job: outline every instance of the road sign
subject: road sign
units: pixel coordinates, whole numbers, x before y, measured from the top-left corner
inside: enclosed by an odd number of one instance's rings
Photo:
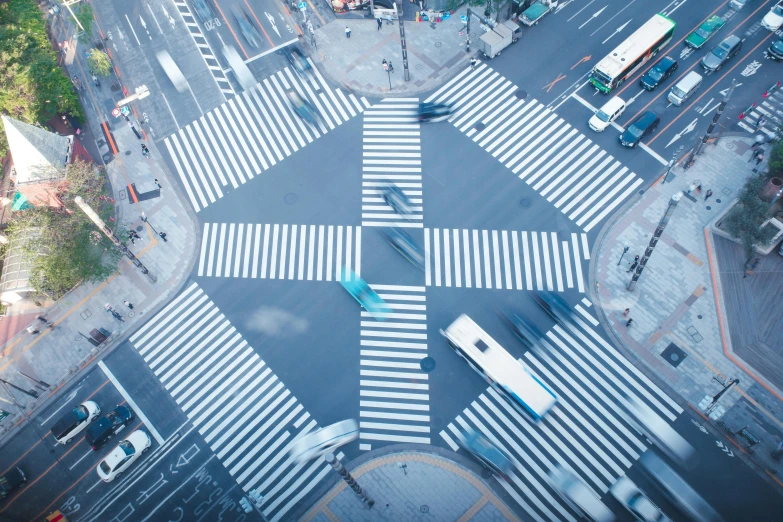
[[[297,6],[301,11],[305,11],[307,8],[307,6],[305,2],[301,1],[302,2],[299,2]]]
[[[128,107],[127,106],[123,106],[120,110],[123,115],[128,116],[130,115],[130,111]]]
[[[119,117],[121,113],[121,110],[118,108],[114,108],[112,111],[112,115],[115,117]]]

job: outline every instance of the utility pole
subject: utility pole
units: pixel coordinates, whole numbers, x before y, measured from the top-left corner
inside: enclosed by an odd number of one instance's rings
[[[627,290],[632,291],[640,277],[654,249],[674,211],[678,203],[684,194],[680,191],[672,196],[669,202],[668,206],[655,231],[644,253],[641,257],[632,278],[627,287]]]
[[[619,259],[617,265],[618,266],[620,265],[625,254],[628,252],[629,248],[628,246],[625,246]]]
[[[389,83],[389,89],[391,92],[392,86],[390,76],[391,72],[389,66],[389,65],[386,59],[383,59],[382,64],[382,66],[385,72],[387,72],[388,79]]]
[[[124,254],[129,258],[134,265],[141,269],[142,273],[148,276],[152,282],[157,282],[156,278],[126,246],[121,241],[116,235],[112,229],[108,227],[105,223],[91,207],[85,202],[81,196],[77,196],[74,200],[79,207]]]
[[[68,10],[74,20],[86,35],[86,31],[79,20],[75,15],[71,8],[71,5],[75,4],[80,2],[80,0],[64,0],[62,3]]]
[[[729,100],[731,95],[736,87],[736,81],[732,78],[732,83],[723,99],[719,105],[713,119],[706,132],[691,151],[685,163],[686,166],[690,166],[694,160],[695,156],[701,153],[701,150],[703,146],[708,140],[721,116]]]
[[[359,498],[371,508],[372,508],[375,502],[358,484],[332,452],[325,454],[324,458],[328,464],[330,464],[335,471],[344,479]]]
[[[728,382],[721,391],[716,394],[713,398],[709,406],[705,410],[705,412],[708,416],[717,405],[717,401],[721,398],[721,396],[727,392],[732,385],[739,384],[740,380],[736,378]]]
[[[407,46],[404,25],[403,18],[402,5],[396,2],[392,3],[397,14],[397,19],[399,27],[402,54],[404,78],[406,82],[410,80],[409,66],[407,52]]]
[[[682,146],[679,146],[673,154],[672,158],[669,162],[667,166],[667,170],[665,175],[661,183],[662,184],[666,183],[667,180],[672,168],[676,162],[677,156],[679,155],[683,148]]]

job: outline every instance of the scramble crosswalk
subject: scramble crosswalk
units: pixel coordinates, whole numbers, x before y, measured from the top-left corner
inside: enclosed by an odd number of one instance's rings
[[[586,309],[592,304],[585,298],[576,307],[576,311],[567,329],[557,325],[545,335],[538,350],[526,352],[520,360],[556,393],[559,402],[544,419],[537,423],[521,415],[490,387],[458,415],[439,435],[453,450],[458,451],[458,442],[469,429],[481,432],[511,456],[515,466],[509,481],[497,481],[533,520],[548,521],[564,520],[574,522],[580,517],[554,492],[547,479],[547,472],[558,464],[576,473],[597,495],[602,496],[647,448],[647,442],[629,424],[616,398],[625,396],[641,400],[667,421],[674,421],[683,410],[629,361],[595,331],[598,322]]]
[[[360,113],[371,104],[364,98],[358,99],[351,93],[346,96],[341,89],[331,89],[315,67],[312,74],[304,78],[286,67],[257,84],[254,88],[234,97],[163,140],[175,170],[179,176],[191,203],[197,212],[224,196],[224,188],[230,186],[235,189],[331,130]],[[311,102],[320,115],[315,126],[306,123],[292,111],[287,94],[291,89]]]
[[[131,343],[203,437],[217,457],[245,492],[255,489],[264,497],[260,507],[267,520],[278,521],[320,482],[331,469],[321,458],[301,465],[290,458],[287,452],[293,441],[317,428],[316,422],[242,337],[197,284],[193,283],[166,307],[130,337]]]
[[[589,248],[586,234],[570,233],[564,240],[557,232],[541,232],[424,228],[425,276],[427,286],[465,287],[526,290],[544,290],[562,292],[575,286],[579,292],[584,292],[583,260],[589,260]]]
[[[419,228],[423,227],[420,125],[416,118],[417,98],[386,99],[366,109],[364,113],[363,138],[362,211],[362,226],[385,226]],[[397,185],[410,200],[413,207],[410,215],[401,216],[383,199],[380,188],[391,183]]]
[[[755,103],[745,111],[741,113],[740,120],[738,125],[745,130],[754,134],[761,132],[768,134],[773,135],[783,128],[783,92],[776,86],[766,92],[760,103]]]
[[[199,277],[220,277],[331,281],[340,281],[343,266],[361,275],[361,227],[355,226],[222,223],[205,223],[203,227],[202,240],[197,273]]]
[[[361,312],[360,405],[360,450],[372,450],[372,440],[381,442],[430,444],[429,388],[428,374],[423,371],[420,363],[427,355],[426,302],[425,288],[416,286],[370,285],[391,308],[384,321],[375,321],[367,311]]]
[[[481,64],[475,70],[467,68],[424,101],[450,104],[455,110],[449,121],[462,132],[478,144],[585,231],[590,231],[642,184],[642,180],[585,136],[535,99],[528,99],[518,87],[488,66]]]

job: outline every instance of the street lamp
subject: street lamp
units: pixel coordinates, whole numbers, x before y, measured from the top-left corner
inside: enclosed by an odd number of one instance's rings
[[[387,73],[389,84],[389,89],[391,90],[392,88],[390,76],[391,72],[390,69],[389,64],[386,59],[383,59],[382,64],[383,68]]]

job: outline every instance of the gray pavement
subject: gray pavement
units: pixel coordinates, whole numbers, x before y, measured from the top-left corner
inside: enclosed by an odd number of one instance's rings
[[[745,181],[755,171],[749,162],[751,137],[723,137],[716,146],[708,146],[688,171],[675,166],[667,184],[657,183],[630,203],[605,226],[596,242],[591,263],[591,288],[606,330],[639,361],[704,416],[703,410],[730,379],[739,377],[742,381],[722,396],[710,415],[714,421],[723,418],[719,427],[737,432],[752,417],[757,417],[754,426],[783,427],[780,404],[783,394],[733,351],[728,333],[730,327],[723,312],[719,272],[728,268],[718,266],[715,256],[714,239],[708,225],[734,200]],[[626,290],[632,275],[627,271],[634,256],[643,253],[672,196],[701,181],[702,194],[685,195],[678,204],[634,290]],[[763,440],[753,458],[764,467],[780,469],[768,454],[777,445],[778,439],[759,428],[752,433]],[[749,446],[743,438],[735,436],[738,449],[746,450]],[[623,312],[627,307],[634,322],[628,327]],[[703,196],[710,188],[714,194],[706,203]],[[624,246],[631,247],[618,267]]]
[[[300,518],[303,522],[395,520],[416,521],[432,520],[477,521],[514,521],[519,519],[479,476],[456,462],[436,453],[428,451],[401,451],[368,460],[354,468],[347,464],[354,479],[375,502],[373,508],[368,507],[336,472],[332,472],[339,480]]]

